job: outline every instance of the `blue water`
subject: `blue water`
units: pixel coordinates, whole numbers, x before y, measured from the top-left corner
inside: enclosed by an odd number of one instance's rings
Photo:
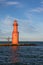
[[[43,65],[43,42],[20,42],[20,43],[24,44],[22,43],[28,44],[26,43],[30,44],[33,43],[38,45],[36,46],[0,46],[0,65]],[[4,42],[3,41],[3,43],[4,43]]]

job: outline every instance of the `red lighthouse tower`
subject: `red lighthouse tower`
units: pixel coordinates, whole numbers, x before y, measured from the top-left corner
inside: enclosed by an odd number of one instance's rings
[[[12,37],[12,44],[18,44],[19,40],[19,35],[18,28],[18,24],[16,20],[15,20],[13,24],[13,28]]]

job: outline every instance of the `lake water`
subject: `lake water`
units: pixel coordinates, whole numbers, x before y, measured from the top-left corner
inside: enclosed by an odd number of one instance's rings
[[[21,42],[18,44],[24,44],[22,43],[28,44],[26,43],[31,44],[32,43],[33,44],[37,44],[37,46],[0,46],[0,65],[43,65],[43,42]],[[1,41],[0,44],[2,43]],[[3,41],[3,43],[4,43],[4,42]]]

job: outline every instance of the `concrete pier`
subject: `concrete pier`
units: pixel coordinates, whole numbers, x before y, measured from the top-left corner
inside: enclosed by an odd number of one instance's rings
[[[38,46],[35,44],[0,44],[0,46]]]

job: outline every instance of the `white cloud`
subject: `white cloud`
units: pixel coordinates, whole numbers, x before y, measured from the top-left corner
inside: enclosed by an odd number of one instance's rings
[[[6,2],[6,5],[19,5],[19,2],[13,2],[9,1],[11,2]]]
[[[16,1],[10,1],[4,0],[0,0],[1,7],[2,6],[11,6],[22,7],[23,6],[20,2]]]
[[[30,11],[32,12],[39,12],[37,13],[43,12],[43,7],[37,7],[39,8],[35,8]]]
[[[27,35],[28,31],[27,28],[29,28],[29,24],[31,24],[29,23],[29,20],[19,19],[18,18],[14,18],[9,16],[6,17],[1,21],[3,23],[1,24],[1,28],[0,28],[2,32],[0,35],[8,37],[9,36],[11,37],[11,34],[12,34],[12,28],[13,26],[12,25],[13,25],[13,21],[16,19],[18,21],[18,24],[19,24],[19,33],[20,33],[20,39],[22,35],[22,38],[25,38],[25,37],[28,38],[28,37],[25,36]],[[29,31],[31,31],[29,30]],[[26,33],[24,34],[24,33]],[[24,35],[24,36],[23,36]]]
[[[3,6],[11,6],[22,7],[23,5],[19,2],[15,1],[11,1],[3,0],[2,1],[0,0],[0,4]]]
[[[32,22],[31,24],[29,20],[19,19],[14,17],[8,16],[6,16],[0,23],[2,23],[0,29],[0,33],[1,31],[0,36],[7,37],[12,37],[12,28],[13,30],[12,26],[13,28],[12,24],[13,26],[13,21],[16,19],[18,21],[19,29],[19,36],[20,40],[32,40],[30,41],[35,40],[41,40],[42,39],[43,41],[42,37],[43,38],[42,34],[43,36],[42,32],[43,33],[42,27],[43,29],[43,23],[40,24],[39,22],[37,25],[33,25]]]
[[[37,22],[34,20],[33,19],[33,12],[38,12],[42,12],[42,8],[41,10],[40,7],[38,11],[34,11],[33,8],[31,11],[29,10],[25,12],[25,15],[28,20],[28,22],[26,22],[27,26],[24,26],[25,32],[23,32],[23,35],[25,33],[25,38],[23,39],[27,40],[25,39],[32,41],[39,41],[37,40],[42,41],[43,39],[43,28],[42,30],[43,26],[43,21],[42,20]],[[39,11],[39,10],[40,10],[41,11]],[[22,37],[21,38],[22,40]]]
[[[2,19],[0,23],[1,23],[1,27],[0,28],[1,32],[0,35],[5,36],[3,35],[8,36],[9,36],[9,33],[11,37],[12,26],[13,24],[13,18],[12,18],[9,16],[8,16],[6,17],[3,19]]]
[[[20,8],[24,6],[19,2],[15,1],[9,1],[4,3],[6,4],[4,5],[9,6],[16,6],[17,8],[20,7]]]

